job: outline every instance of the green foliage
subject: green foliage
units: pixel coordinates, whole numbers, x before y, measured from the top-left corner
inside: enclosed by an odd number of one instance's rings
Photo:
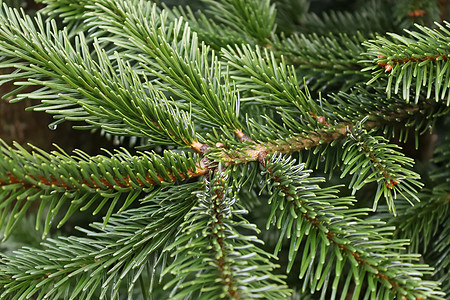
[[[396,30],[395,20],[392,14],[391,1],[377,0],[371,0],[367,1],[360,1],[359,8],[356,3],[354,11],[340,11],[336,10],[324,11],[319,14],[313,12],[309,14],[305,14],[304,18],[300,24],[302,32],[316,33],[320,35],[327,35],[331,33],[338,34],[354,34],[358,32],[362,33],[366,36],[378,32],[383,33],[389,31]]]
[[[121,285],[126,285],[126,290],[130,295],[143,272],[153,273],[162,256],[161,252],[164,245],[172,242],[176,234],[176,229],[183,220],[185,214],[192,208],[195,198],[195,194],[186,199],[187,194],[202,188],[198,182],[180,187],[166,189],[153,198],[151,195],[142,199],[142,206],[138,209],[129,209],[118,215],[111,217],[105,228],[101,223],[91,224],[93,230],[79,228],[88,237],[63,237],[46,241],[43,245],[45,249],[30,249],[24,248],[15,252],[10,256],[3,256],[1,263],[3,267],[0,273],[2,288],[1,297],[6,299],[23,298],[37,295],[37,299],[59,299],[64,295],[64,299],[117,298]],[[30,273],[28,269],[30,265],[37,265],[36,270]],[[140,282],[142,291],[152,288]],[[16,277],[11,282],[11,276]],[[167,199],[169,193],[171,200]]]
[[[210,14],[215,16],[215,19],[235,31],[254,38],[257,42],[262,43],[273,33],[275,16],[275,5],[271,4],[269,0],[260,1],[254,0],[215,1],[207,0],[205,2],[212,6],[207,10]]]
[[[320,86],[322,90],[332,88],[337,84],[342,86],[341,90],[345,90],[353,86],[357,83],[365,81],[367,74],[360,71],[365,66],[355,62],[355,57],[357,57],[364,51],[361,42],[365,40],[363,36],[359,33],[354,36],[350,36],[341,33],[341,34],[322,36],[315,34],[309,36],[294,34],[287,38],[276,38],[273,43],[275,50],[284,54],[291,63],[299,67],[297,72],[315,81],[310,86],[315,88]]]
[[[5,224],[4,234],[5,238],[9,236],[13,228],[27,212],[34,201],[40,201],[36,226],[38,230],[41,217],[47,209],[44,234],[47,234],[58,213],[63,207],[70,203],[66,209],[66,214],[59,223],[58,227],[62,226],[72,214],[79,210],[86,210],[91,207],[96,207],[92,214],[97,214],[105,205],[109,206],[105,219],[106,224],[116,205],[122,202],[119,212],[125,210],[142,192],[147,193],[151,192],[155,186],[164,186],[171,185],[178,180],[183,180],[196,172],[199,162],[196,156],[179,154],[168,151],[162,157],[151,152],[140,153],[140,156],[133,156],[125,150],[120,151],[107,157],[101,155],[93,157],[86,154],[81,151],[76,151],[76,156],[69,156],[63,150],[47,153],[35,147],[33,152],[27,151],[19,145],[15,145],[17,149],[13,149],[0,140],[2,158],[0,166],[0,183],[2,188],[0,192],[2,198],[0,226]]]
[[[399,147],[397,145],[387,144],[383,137],[377,136],[372,136],[363,129],[359,123],[351,131],[348,138],[343,146],[344,150],[342,154],[343,168],[341,178],[348,174],[352,175],[350,186],[354,192],[359,189],[364,185],[371,182],[377,182],[377,189],[375,196],[373,209],[375,210],[379,199],[383,195],[387,202],[390,211],[396,214],[394,203],[397,193],[401,195],[412,204],[411,200],[420,201],[416,195],[417,189],[423,185],[417,180],[421,177],[416,173],[406,168],[413,166],[413,160],[398,151]]]
[[[283,284],[282,276],[274,276],[270,273],[276,266],[268,260],[273,257],[255,245],[262,243],[256,236],[244,235],[240,231],[258,232],[255,226],[247,222],[242,216],[247,212],[238,206],[228,185],[227,175],[223,173],[217,173],[215,177],[206,183],[206,190],[197,194],[198,204],[186,216],[184,222],[181,226],[182,230],[174,242],[164,250],[171,252],[175,259],[164,272],[173,274],[174,278],[164,288],[173,288],[170,299],[184,299],[188,294],[195,299],[218,299],[222,298],[235,299],[248,299],[252,298],[273,299],[280,299],[287,297],[290,293]],[[223,284],[220,286],[215,283],[219,280]],[[199,253],[193,258],[191,253]]]
[[[294,161],[274,156],[267,165],[267,175],[273,181],[269,188],[271,212],[266,226],[275,225],[281,231],[275,254],[280,250],[284,238],[290,239],[287,270],[292,268],[301,245],[302,253],[299,277],[304,280],[303,292],[309,282],[310,289],[322,290],[322,298],[325,297],[328,286],[332,288],[331,299],[335,298],[339,288],[344,298],[352,281],[356,286],[352,296],[358,298],[361,291],[362,281],[366,281],[367,285],[363,298],[388,297],[389,291],[396,290],[398,286],[397,281],[401,281],[417,290],[430,287],[430,282],[419,283],[414,275],[431,271],[425,266],[409,264],[409,260],[418,260],[418,256],[398,253],[407,244],[408,240],[385,240],[386,236],[391,235],[393,227],[382,227],[383,223],[378,220],[361,220],[370,211],[366,209],[349,209],[355,200],[349,197],[338,197],[336,187],[320,188],[317,183],[324,180],[320,178],[309,178],[309,174],[303,170],[303,165],[296,165]],[[398,265],[395,271],[389,267],[394,257]],[[348,262],[350,269],[346,275],[342,274]],[[415,297],[420,296],[412,293],[405,297]],[[304,235],[309,236],[302,245]],[[422,288],[415,284],[423,284]]]
[[[367,69],[373,70],[373,77],[369,83],[381,77],[387,77],[386,91],[389,97],[392,92],[396,94],[400,93],[403,99],[409,102],[413,100],[416,104],[421,99],[428,99],[432,98],[436,101],[446,101],[447,107],[450,102],[450,96],[448,92],[450,76],[449,65],[447,54],[449,50],[448,40],[450,35],[450,24],[446,21],[444,26],[436,23],[437,29],[433,29],[418,25],[415,26],[421,31],[406,31],[409,35],[409,37],[392,33],[393,34],[389,34],[390,39],[384,37],[380,37],[364,44],[368,47],[368,53],[379,66],[374,66]],[[426,90],[422,92],[422,86]]]
[[[443,299],[450,292],[449,227],[449,139],[441,139],[450,107],[449,22],[431,24],[430,20],[437,20],[437,1],[341,1],[329,11],[324,1],[254,0],[193,1],[191,6],[174,6],[173,1],[113,0],[41,0],[43,7],[34,18],[4,4],[0,10],[0,85],[14,85],[13,91],[3,96],[12,102],[32,99],[32,110],[50,113],[56,120],[48,126],[54,130],[59,123],[69,120],[75,129],[97,130],[114,137],[141,139],[146,152],[128,148],[93,156],[76,149],[72,155],[61,149],[48,153],[33,146],[8,145],[0,140],[0,227],[5,239],[16,242],[32,219],[44,239],[40,247],[24,233],[26,246],[13,250],[15,243],[3,244],[0,260],[0,299],[288,299]],[[416,147],[424,148],[422,136],[433,130],[441,142],[431,161],[423,162],[429,173],[404,152],[413,137]],[[86,209],[104,219],[74,227],[73,216],[84,217]],[[61,225],[79,230],[75,233],[62,230]],[[411,30],[411,19],[421,23]]]
[[[415,23],[423,25],[432,26],[433,22],[438,22],[440,19],[440,13],[442,13],[439,9],[440,4],[442,6],[448,5],[446,3],[437,1],[417,0],[400,0],[395,2],[393,6],[393,10],[395,17],[396,22],[398,22],[401,27],[405,28],[409,28],[413,27]]]

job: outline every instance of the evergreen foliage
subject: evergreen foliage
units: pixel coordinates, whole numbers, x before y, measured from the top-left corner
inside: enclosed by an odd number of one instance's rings
[[[13,102],[32,99],[37,102],[29,109],[53,114],[55,121],[48,126],[53,129],[66,120],[75,127],[136,141],[134,147],[93,156],[76,149],[71,155],[57,146],[50,154],[34,146],[8,145],[0,140],[0,228],[4,238],[0,260],[0,299],[349,299],[448,299],[450,292],[450,224],[448,220],[450,192],[450,138],[444,136],[449,123],[450,85],[450,24],[444,20],[447,9],[435,1],[388,0],[348,1],[346,9],[326,6],[327,1],[285,0],[205,0],[177,6],[171,1],[119,0],[40,0],[43,8],[33,17],[14,7],[15,1],[4,2],[0,9],[0,84],[14,83],[15,89],[3,96]],[[401,143],[411,143],[421,150],[431,146],[420,141],[432,132],[438,140],[432,159],[418,164],[402,150]],[[86,211],[103,218],[68,233],[61,229],[76,216],[86,216]],[[20,234],[42,234],[42,245],[29,244],[18,248],[8,241],[21,239]],[[35,230],[26,227],[35,219]]]

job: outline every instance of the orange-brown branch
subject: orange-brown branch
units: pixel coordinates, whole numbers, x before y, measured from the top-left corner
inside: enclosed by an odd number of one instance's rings
[[[136,185],[143,188],[147,187],[150,185],[154,185],[158,184],[148,173],[145,177],[145,182],[138,178],[137,177],[134,181],[130,176],[124,177],[123,182],[118,179],[114,179],[114,182],[109,182],[105,177],[100,177],[95,180],[92,178],[88,180],[84,179],[78,183],[81,185],[85,185],[90,188],[105,190],[112,190],[117,187],[124,188],[134,188]],[[53,176],[46,177],[40,176],[36,178],[30,175],[28,175],[33,182],[18,178],[11,173],[7,173],[8,181],[4,181],[0,180],[0,187],[12,184],[20,184],[25,188],[31,188],[35,187],[38,188],[41,186],[63,187],[67,190],[76,190],[78,186],[68,183],[61,179],[57,179]],[[199,164],[194,171],[189,170],[188,172],[179,174],[183,180],[198,177],[204,175],[209,171],[208,167]],[[176,176],[168,171],[167,171],[169,179],[168,180],[157,174],[157,179],[161,182],[175,182],[178,180]]]
[[[449,56],[445,54],[441,54],[441,55],[432,56],[414,57],[408,57],[401,59],[393,59],[389,61],[393,63],[394,64],[404,64],[408,62],[421,62],[429,60],[433,61],[444,60],[448,60]],[[384,67],[387,72],[392,70],[393,69],[393,65],[386,62],[379,62],[378,65],[382,67]],[[384,57],[384,56],[380,54],[376,57],[379,58]]]
[[[350,124],[343,123],[336,126],[333,131],[320,131],[313,133],[308,137],[295,136],[290,138],[285,141],[276,141],[258,144],[254,144],[241,149],[233,150],[221,149],[220,156],[220,160],[225,167],[257,161],[265,165],[266,155],[277,153],[282,153],[286,154],[312,148],[323,143],[329,143],[337,139],[345,137],[347,132],[347,128]],[[44,177],[45,176],[34,177],[28,174],[29,180],[21,179],[11,173],[7,173],[8,180],[4,181],[0,180],[0,186],[20,183],[26,188],[43,186],[62,187],[68,190],[77,190],[81,184],[91,188],[105,190],[111,190],[117,187],[124,188],[131,188],[138,186],[142,188],[159,184],[148,174],[145,175],[145,183],[137,177],[133,178],[128,176],[120,180],[116,178],[113,182],[104,177],[84,179],[77,185],[52,176]],[[190,178],[195,178],[206,174],[211,170],[217,167],[217,160],[212,160],[206,155],[209,149],[208,145],[195,142],[192,147],[199,152],[203,153],[204,157],[196,167],[194,171],[189,170],[188,172],[179,174],[183,180]],[[161,182],[176,182],[178,176],[166,169],[169,179],[157,174],[157,179]]]
[[[326,238],[343,252],[352,255],[355,259],[360,265],[366,265],[378,271],[375,275],[376,276],[381,279],[384,279],[390,283],[392,287],[398,286],[398,283],[392,278],[386,275],[379,269],[374,265],[363,259],[363,255],[356,251],[351,250],[343,244],[338,241],[337,234],[330,232],[326,232]],[[302,200],[297,201],[299,202],[293,201],[292,202],[297,212],[301,212],[303,216],[317,231],[321,230],[319,224],[326,225],[321,220],[316,217],[310,216],[307,211],[302,212],[301,205],[302,207]],[[279,189],[286,195],[286,199],[290,198],[295,199],[295,195],[293,195],[289,192],[289,188],[284,186],[280,184]],[[279,182],[279,176],[273,176],[272,170],[268,169],[269,173],[273,178],[272,178],[275,182]]]
[[[235,131],[236,136],[237,135],[241,142],[249,141],[253,143],[254,143],[254,141],[245,135],[241,130],[237,129]]]
[[[343,138],[347,135],[347,130],[353,125],[349,123],[341,123],[332,130],[326,129],[328,130],[314,132],[309,136],[294,136],[285,140],[273,141],[265,143],[255,144],[243,149],[236,150],[223,150],[222,155],[222,161],[224,165],[228,166],[256,161],[263,162],[267,155],[276,153],[285,154],[296,152],[306,149],[310,149],[324,143],[330,143],[335,140]]]

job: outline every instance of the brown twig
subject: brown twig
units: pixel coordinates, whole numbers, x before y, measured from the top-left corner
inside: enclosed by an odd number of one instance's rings
[[[215,255],[219,273],[221,279],[221,283],[225,286],[227,293],[230,299],[235,299],[237,300],[242,298],[240,292],[236,287],[236,283],[234,277],[228,272],[232,269],[227,266],[227,251],[224,239],[226,238],[223,232],[223,227],[224,229],[222,210],[221,206],[224,196],[223,190],[217,189],[214,192],[216,197],[211,200],[212,204],[212,211],[214,215],[213,222],[212,234],[219,246],[219,251]],[[218,184],[220,184],[220,179],[218,179]]]

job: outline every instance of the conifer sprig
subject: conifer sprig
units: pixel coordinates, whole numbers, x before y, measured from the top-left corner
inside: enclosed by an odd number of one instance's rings
[[[412,206],[405,201],[397,201],[397,211],[401,213],[398,218],[390,219],[389,223],[397,227],[396,235],[402,238],[409,238],[411,242],[410,251],[425,253],[432,251],[430,247],[432,239],[440,232],[440,226],[446,223],[448,212],[450,208],[450,190],[445,193],[439,193],[433,194],[433,191],[428,190],[418,195],[420,198],[421,202]]]
[[[357,88],[350,92],[341,92],[331,95],[329,102],[336,104],[328,107],[338,119],[344,122],[350,122],[356,119],[362,120],[368,118],[364,124],[367,130],[378,128],[377,133],[381,133],[387,137],[398,137],[398,140],[406,142],[410,136],[409,132],[413,131],[413,135],[416,139],[416,147],[418,147],[417,142],[418,136],[423,134],[433,127],[438,119],[449,113],[450,109],[445,104],[424,102],[416,103],[407,103],[402,99],[394,96],[387,100],[385,93],[378,88],[369,91],[361,88]]]
[[[389,97],[392,94],[400,94],[404,100],[417,103],[421,99],[432,99],[446,103],[447,107],[450,103],[450,92],[449,94],[450,83],[449,54],[450,24],[444,21],[444,25],[436,24],[437,29],[432,29],[424,26],[416,25],[418,31],[412,31],[406,30],[408,36],[390,33],[388,38],[379,36],[376,40],[372,40],[364,43],[367,48],[367,57],[371,56],[371,61],[377,63],[365,70],[372,70],[372,79],[367,83],[369,84],[380,78],[387,78],[386,91]]]
[[[16,143],[16,150],[10,147],[0,140],[0,153],[2,157],[0,164],[0,194],[3,198],[0,208],[1,217],[0,227],[5,226],[4,237],[8,236],[17,222],[24,216],[33,202],[39,201],[37,228],[46,208],[47,212],[44,232],[47,234],[58,213],[65,207],[66,213],[57,226],[62,226],[74,212],[94,207],[93,214],[98,213],[103,206],[109,207],[104,219],[104,225],[115,210],[122,211],[130,205],[143,193],[148,193],[158,186],[172,185],[179,181],[204,175],[208,170],[197,156],[166,152],[163,157],[149,152],[141,153],[137,156],[133,156],[126,151],[120,151],[106,156],[100,155],[93,157],[86,154],[81,151],[75,151],[76,155],[70,156],[61,150],[48,153],[36,148],[30,153]]]
[[[272,45],[273,49],[278,56],[283,56],[290,63],[298,67],[296,72],[304,77],[308,77],[311,82],[308,86],[313,89],[317,88],[323,90],[337,85],[344,91],[349,89],[357,84],[368,80],[368,74],[360,71],[368,65],[355,62],[355,58],[359,57],[365,48],[360,44],[366,40],[359,32],[354,35],[347,35],[341,34],[322,36],[315,34],[310,35],[300,34],[294,34],[288,37],[274,37]]]
[[[441,227],[446,228],[448,225],[446,220],[450,206],[450,187],[449,183],[450,151],[449,145],[450,137],[448,134],[442,143],[435,149],[433,160],[437,166],[429,174],[431,181],[428,187],[420,195],[421,202],[412,207],[403,202],[400,202],[401,209],[397,210],[401,213],[400,218],[388,221],[397,227],[397,235],[404,237],[409,237],[411,241],[411,251],[422,251],[424,254],[433,250],[429,249],[432,238],[438,234]]]
[[[142,206],[136,209],[130,209],[111,217],[106,227],[99,223],[92,224],[92,230],[79,228],[87,237],[62,237],[55,240],[47,240],[43,245],[43,249],[22,248],[11,255],[2,255],[0,274],[0,299],[29,298],[35,296],[39,299],[59,299],[63,297],[67,299],[114,299],[118,297],[121,287],[125,286],[130,296],[137,285],[143,290],[151,292],[150,282],[144,286],[137,280],[147,272],[156,277],[156,268],[166,266],[161,262],[163,246],[171,244],[177,232],[177,228],[196,201],[195,193],[188,197],[186,195],[203,188],[201,181],[177,187],[165,189],[154,197],[148,196],[142,200]]]
[[[213,49],[218,51],[223,47],[234,44],[246,44],[244,43],[254,44],[254,40],[241,32],[236,32],[231,28],[222,23],[218,23],[212,18],[214,17],[202,11],[197,11],[193,12],[189,6],[185,7],[180,6],[167,10],[170,17],[174,19],[182,17],[184,19],[188,22],[193,31],[195,31],[198,35],[199,40],[204,42]]]
[[[113,34],[113,37],[104,36],[100,39],[124,48],[127,58],[135,61],[151,75],[160,79],[155,82],[160,88],[176,95],[180,100],[176,102],[178,106],[186,111],[194,111],[193,117],[200,119],[203,124],[214,127],[219,122],[227,125],[228,130],[242,129],[239,119],[239,94],[233,87],[227,79],[227,73],[215,53],[206,45],[199,43],[197,36],[183,19],[170,20],[167,13],[159,10],[148,2],[139,2],[137,6],[131,5],[122,5],[115,1],[105,0],[104,3],[95,3],[94,8],[91,14],[93,18],[89,23],[91,27],[98,26],[106,33]]]
[[[255,0],[214,1],[210,0],[205,0],[206,3],[210,4],[209,13],[214,16],[216,20],[225,24],[236,31],[253,38],[258,44],[265,44],[270,35],[274,33],[274,23],[276,15],[275,5],[268,0],[259,1]]]
[[[240,215],[248,213],[239,207],[227,183],[228,179],[226,174],[219,171],[211,180],[206,182],[207,189],[197,194],[198,204],[186,216],[185,221],[181,226],[182,230],[173,244],[165,248],[174,256],[174,260],[164,272],[173,274],[175,278],[168,283],[164,288],[173,288],[170,299],[184,299],[187,295],[195,299],[248,299],[252,298],[271,299],[278,299],[288,296],[288,292],[281,276],[275,276],[270,273],[277,266],[270,262],[272,256],[253,244],[263,243],[255,236],[245,235],[239,232],[243,230],[257,232],[256,226],[250,224]],[[185,282],[177,284],[180,280]]]
[[[312,290],[322,290],[321,299],[325,298],[327,288],[331,287],[331,296],[327,299],[335,299],[339,296],[338,291],[342,293],[341,299],[348,293],[351,282],[355,283],[354,297],[364,297],[388,299],[394,295],[413,299],[419,297],[429,296],[439,298],[441,293],[427,294],[434,282],[417,281],[417,274],[430,274],[432,269],[425,265],[410,264],[410,260],[418,260],[420,255],[402,254],[398,252],[407,246],[409,240],[399,240],[387,239],[393,232],[394,227],[386,227],[384,222],[377,220],[363,220],[362,217],[368,213],[368,209],[348,209],[356,201],[352,198],[338,197],[336,187],[321,188],[316,184],[324,180],[320,178],[309,178],[310,171],[304,170],[304,164],[297,165],[292,159],[284,158],[280,155],[274,155],[267,163],[265,173],[271,181],[269,185],[271,211],[266,226],[275,226],[281,231],[275,253],[280,251],[284,238],[289,239],[288,272],[293,266],[298,252],[302,253],[300,275],[303,280],[303,292],[308,286]],[[343,274],[347,262],[351,267],[344,276]],[[304,245],[302,242],[304,236],[308,236]],[[362,290],[364,280],[368,286]]]
[[[419,202],[417,195],[417,190],[423,186],[418,180],[420,178],[419,174],[407,169],[412,167],[414,161],[397,150],[401,147],[391,144],[387,144],[385,138],[378,136],[373,136],[365,130],[361,128],[361,123],[353,127],[349,136],[343,146],[344,150],[342,154],[343,170],[341,174],[341,178],[348,174],[352,175],[350,186],[354,191],[359,190],[362,186],[371,182],[376,182],[378,186],[375,196],[373,208],[375,210],[382,194],[386,200],[390,212],[397,214],[395,208],[394,201],[398,193],[413,204],[412,200]]]
[[[137,73],[117,56],[114,65],[104,50],[96,43],[94,44],[95,52],[99,62],[93,60],[83,35],[78,35],[73,48],[66,32],[58,30],[55,22],[44,24],[41,18],[36,18],[37,25],[28,17],[21,17],[18,12],[4,6],[0,15],[1,30],[0,41],[0,53],[10,59],[4,58],[0,63],[0,68],[17,68],[14,76],[0,75],[3,84],[12,81],[21,86],[10,94],[16,94],[15,102],[27,98],[40,100],[41,104],[35,106],[31,109],[46,111],[54,116],[57,120],[49,126],[54,126],[65,120],[88,122],[88,125],[77,126],[84,129],[101,128],[110,134],[146,137],[154,144],[178,144],[191,146],[197,139],[189,113],[180,110],[162,93],[152,89],[147,94]],[[23,87],[44,86],[31,92],[20,93]]]

